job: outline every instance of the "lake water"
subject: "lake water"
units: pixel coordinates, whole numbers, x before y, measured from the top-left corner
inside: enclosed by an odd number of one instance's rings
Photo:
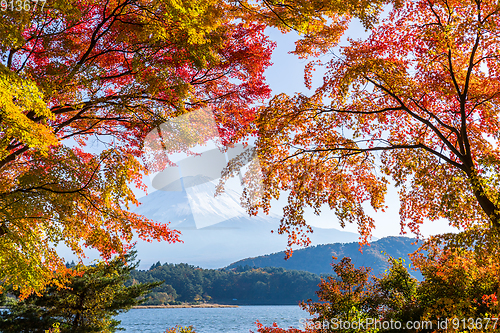
[[[255,321],[258,320],[266,326],[271,326],[274,321],[282,328],[301,328],[300,321],[301,318],[309,318],[309,314],[305,311],[301,310],[298,306],[241,306],[237,308],[172,308],[150,309],[133,309],[116,317],[116,319],[121,320],[121,327],[125,328],[127,332],[139,332],[164,333],[167,329],[177,325],[186,326],[192,325],[197,333],[215,333],[219,332],[230,333],[247,333],[251,330],[257,332]]]

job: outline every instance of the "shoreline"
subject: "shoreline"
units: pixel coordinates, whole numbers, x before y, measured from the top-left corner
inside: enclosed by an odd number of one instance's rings
[[[140,305],[132,307],[134,309],[146,309],[165,308],[235,308],[239,307],[236,305],[232,305],[212,304],[181,304],[179,305]]]

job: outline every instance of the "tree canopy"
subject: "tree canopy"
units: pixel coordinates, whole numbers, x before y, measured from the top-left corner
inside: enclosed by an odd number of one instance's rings
[[[178,241],[179,233],[160,224],[128,211],[129,206],[138,203],[131,186],[145,190],[141,176],[149,171],[141,161],[143,141],[148,132],[169,118],[209,105],[217,121],[222,138],[228,142],[236,140],[254,117],[254,102],[268,97],[270,92],[261,74],[268,65],[273,45],[263,33],[264,25],[242,22],[226,2],[193,0],[175,1],[122,0],[94,1],[66,1],[54,0],[29,11],[6,10],[0,12],[0,215],[0,279],[4,285],[12,284],[22,289],[25,295],[43,288],[55,271],[64,264],[55,251],[55,245],[64,244],[82,258],[85,247],[95,248],[106,258],[129,249],[134,234],[145,240]]]
[[[203,302],[211,302],[219,304],[259,305],[270,304],[297,304],[302,301],[311,298],[315,298],[315,291],[320,280],[320,276],[309,272],[297,270],[288,270],[278,267],[257,268],[248,266],[239,266],[233,269],[205,269],[186,264],[164,264],[156,263],[148,271],[138,270],[133,271],[127,284],[163,281],[164,284],[153,289],[144,305],[180,304],[182,302],[196,303]]]
[[[322,84],[310,93],[300,92],[293,96],[282,94],[273,97],[269,104],[259,109],[255,125],[257,136],[255,155],[259,158],[265,185],[254,183],[245,196],[253,214],[261,208],[267,212],[272,200],[283,194],[289,197],[279,232],[289,232],[290,244],[307,244],[303,237],[308,228],[303,217],[304,209],[311,207],[318,215],[325,206],[334,211],[341,225],[355,223],[366,242],[374,226],[374,219],[365,211],[368,205],[376,211],[383,211],[386,207],[385,197],[389,183],[397,187],[400,201],[401,232],[408,230],[419,235],[419,226],[424,222],[445,219],[453,226],[464,229],[474,226],[492,227],[498,231],[500,226],[500,149],[498,145],[500,138],[499,114],[500,82],[498,62],[500,15],[498,2],[487,0],[456,1],[444,0],[412,0],[392,3],[378,21],[368,21],[369,35],[366,39],[348,39],[346,46],[338,46],[338,31],[322,30],[309,40],[306,32],[294,51],[299,56],[312,58],[305,72],[306,84],[312,89],[311,77],[315,68],[320,67],[325,71]],[[352,10],[356,6],[347,4],[348,9],[336,19],[333,15],[324,24],[343,22],[344,28],[357,12]],[[250,193],[263,187],[263,199],[256,203]],[[376,14],[375,2],[358,1],[359,6],[370,5]],[[294,8],[293,2],[279,1],[281,8]],[[236,159],[227,171],[226,176],[239,168]],[[327,8],[324,1],[310,3],[318,9]],[[294,20],[282,14],[283,20],[293,26]]]

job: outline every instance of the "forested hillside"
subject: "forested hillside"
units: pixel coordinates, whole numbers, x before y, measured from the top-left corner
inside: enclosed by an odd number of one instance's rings
[[[262,268],[240,267],[233,270],[217,269],[204,269],[186,264],[167,264],[161,265],[159,262],[146,271],[137,270],[132,272],[131,278],[128,282],[129,285],[136,282],[144,282],[165,281],[164,284],[154,289],[145,305],[177,304],[181,302],[210,302],[224,304],[294,304],[310,298],[317,299],[315,293],[321,280],[318,275],[307,272],[292,270],[286,270],[282,268]]]
[[[244,259],[234,263],[227,267],[228,269],[247,265],[251,267],[281,267],[290,270],[302,270],[317,274],[332,274],[332,255],[338,258],[351,257],[353,264],[357,267],[363,266],[372,268],[372,275],[379,275],[385,272],[388,266],[387,257],[384,253],[394,258],[403,258],[406,263],[410,263],[408,254],[417,250],[418,245],[413,244],[416,240],[411,238],[403,237],[387,237],[371,243],[370,246],[364,246],[361,254],[358,242],[344,244],[340,243],[320,245],[294,251],[292,257],[285,261],[285,252],[280,252],[268,255]],[[416,279],[421,279],[421,274],[417,271],[410,270],[410,272]]]

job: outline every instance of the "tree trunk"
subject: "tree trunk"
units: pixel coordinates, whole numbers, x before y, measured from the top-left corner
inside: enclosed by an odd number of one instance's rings
[[[7,234],[8,232],[8,230],[5,224],[6,223],[2,223],[1,225],[0,223],[0,237],[1,237]]]
[[[500,207],[496,207],[494,203],[487,197],[482,186],[477,184],[477,188],[474,192],[476,198],[481,207],[486,214],[490,220],[492,224],[492,226],[498,230],[500,230]]]

